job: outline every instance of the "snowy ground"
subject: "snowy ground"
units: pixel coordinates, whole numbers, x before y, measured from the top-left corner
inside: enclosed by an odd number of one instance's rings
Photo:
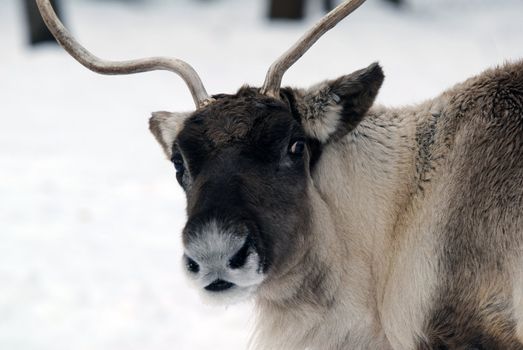
[[[0,0],[0,350],[134,350],[211,350],[245,348],[252,319],[250,304],[222,308],[202,305],[195,291],[190,289],[180,274],[180,230],[184,221],[184,198],[174,179],[174,172],[147,129],[148,114],[155,110],[191,110],[192,100],[179,78],[166,72],[127,77],[102,77],[88,71],[51,45],[32,51],[24,46],[20,0]],[[285,77],[286,84],[304,86],[355,70],[379,59],[388,75],[378,99],[381,103],[396,105],[410,103],[434,96],[443,89],[490,66],[523,57],[523,2],[515,0],[440,0],[411,0],[411,6],[401,13],[375,0],[370,1],[316,45]],[[159,54],[178,56],[190,62],[199,71],[210,93],[232,92],[245,82],[259,86],[270,63],[321,14],[313,4],[307,22],[270,24],[262,18],[265,2],[258,0],[172,1],[160,0],[124,7],[115,1],[64,1],[68,24],[86,46],[105,58],[127,58]]]

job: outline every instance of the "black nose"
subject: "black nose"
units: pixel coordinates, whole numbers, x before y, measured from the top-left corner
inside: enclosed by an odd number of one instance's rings
[[[250,237],[247,237],[247,238],[244,244],[229,261],[229,267],[232,269],[237,269],[243,267],[247,261],[247,259],[251,251],[252,242],[251,241]]]
[[[192,259],[187,256],[185,256],[186,262],[186,266],[189,271],[196,274],[197,273],[199,272],[200,268],[198,263]]]
[[[204,288],[206,289],[206,290],[214,292],[218,292],[226,290],[234,286],[234,284],[223,280],[218,279],[216,280]]]

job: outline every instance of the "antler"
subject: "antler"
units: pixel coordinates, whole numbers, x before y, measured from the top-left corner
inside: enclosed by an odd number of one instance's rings
[[[272,97],[279,98],[279,92],[283,75],[319,38],[365,2],[365,0],[350,0],[341,4],[325,16],[312,28],[307,32],[289,49],[272,64],[269,69],[266,76],[265,81],[261,89],[261,93]]]
[[[61,46],[74,58],[88,69],[98,73],[111,75],[130,74],[158,70],[165,70],[173,72],[179,75],[185,82],[189,88],[197,108],[204,106],[213,100],[207,93],[196,71],[187,63],[179,59],[162,57],[155,57],[123,61],[111,61],[103,60],[95,56],[77,42],[74,38],[64,26],[58,18],[51,5],[49,0],[36,0],[38,6],[41,14],[47,26]]]

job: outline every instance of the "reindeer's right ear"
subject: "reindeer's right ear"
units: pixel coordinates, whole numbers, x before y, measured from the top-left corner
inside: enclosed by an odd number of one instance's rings
[[[308,136],[323,143],[340,139],[357,126],[373,103],[384,79],[384,74],[379,64],[374,63],[366,68],[354,72],[334,80],[324,82],[305,90],[296,90],[284,89],[281,94],[289,100],[291,107],[299,116],[303,127]]]
[[[153,112],[152,116],[149,120],[149,128],[162,147],[168,159],[170,160],[172,156],[172,149],[175,139],[182,128],[185,120],[188,116],[192,114],[191,112],[179,113],[175,113],[163,111],[158,112]]]

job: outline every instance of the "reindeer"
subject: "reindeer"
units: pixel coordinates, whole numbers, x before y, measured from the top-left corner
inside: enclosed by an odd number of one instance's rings
[[[523,349],[523,60],[488,70],[417,106],[390,108],[372,105],[385,76],[377,64],[307,89],[280,88],[283,73],[322,35],[365,1],[346,1],[326,16],[270,67],[262,88],[242,87],[236,94],[208,96],[195,70],[179,59],[154,58],[122,62],[101,61],[77,43],[56,18],[47,0],[36,0],[47,23],[62,46],[83,65],[102,74],[125,74],[161,69],[177,72],[187,83],[196,104],[196,110],[185,113],[156,112],[150,120],[150,129],[176,168],[176,178],[186,193],[188,220],[183,231],[184,263],[187,276],[206,298],[227,303],[253,297],[259,315],[252,345],[261,349],[512,349]]]

